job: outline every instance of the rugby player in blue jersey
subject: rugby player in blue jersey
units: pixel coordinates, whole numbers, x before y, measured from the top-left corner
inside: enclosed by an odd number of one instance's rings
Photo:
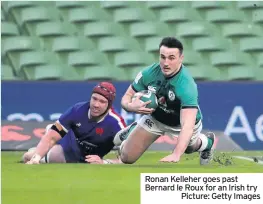
[[[118,132],[126,126],[124,121],[120,116],[116,114],[112,108],[112,104],[115,98],[116,90],[112,83],[107,82],[103,82],[95,86],[92,93],[91,98],[89,102],[81,102],[74,105],[67,110],[55,123],[50,125],[47,128],[46,134],[42,137],[37,147],[30,150],[23,155],[24,162],[28,164],[51,163],[88,163],[97,164],[120,163],[119,159],[110,160],[110,159],[105,160],[102,158],[113,149],[114,145],[113,139],[117,132]]]

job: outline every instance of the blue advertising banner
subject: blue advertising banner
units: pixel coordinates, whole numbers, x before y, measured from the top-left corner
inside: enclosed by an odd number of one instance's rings
[[[204,129],[209,130],[219,131],[223,134],[230,137],[237,144],[245,150],[263,150],[263,83],[237,82],[233,83],[229,82],[203,82],[198,84],[199,90],[200,106],[204,117],[203,121]],[[40,82],[14,82],[4,81],[2,84],[2,120],[13,121],[54,121],[69,107],[77,102],[82,101],[89,100],[93,88],[98,82],[61,82],[57,81],[47,82],[46,81]],[[129,85],[129,82],[113,82],[117,90],[117,95],[114,103],[114,107],[117,112],[122,115],[128,124],[141,117],[140,115],[126,112],[121,108],[120,103],[122,97]]]

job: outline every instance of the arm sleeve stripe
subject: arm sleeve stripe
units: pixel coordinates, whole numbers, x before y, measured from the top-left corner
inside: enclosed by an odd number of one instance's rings
[[[121,128],[122,129],[126,127],[126,125],[123,118],[122,118],[111,109],[109,112],[109,115],[116,119],[118,122],[118,123]]]
[[[61,124],[59,120],[55,121],[60,124],[65,132],[68,133],[68,130]]]
[[[134,91],[137,92],[138,92],[133,85],[131,86]]]
[[[187,109],[194,108],[198,109],[198,106],[182,106],[182,109]]]

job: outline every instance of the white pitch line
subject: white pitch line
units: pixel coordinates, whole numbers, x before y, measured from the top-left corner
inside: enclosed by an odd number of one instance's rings
[[[246,160],[254,162],[254,160],[250,158],[241,156],[232,156],[235,158]],[[257,160],[259,161],[254,163],[257,163],[263,165],[263,161]]]

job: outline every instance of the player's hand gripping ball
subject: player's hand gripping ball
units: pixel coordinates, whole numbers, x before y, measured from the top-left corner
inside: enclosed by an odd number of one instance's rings
[[[138,95],[141,95],[140,100],[143,102],[151,101],[152,102],[148,104],[147,103],[146,108],[151,108],[156,109],[158,106],[158,100],[156,95],[152,92],[148,90],[142,90],[144,91],[137,92],[133,97],[134,100]]]

